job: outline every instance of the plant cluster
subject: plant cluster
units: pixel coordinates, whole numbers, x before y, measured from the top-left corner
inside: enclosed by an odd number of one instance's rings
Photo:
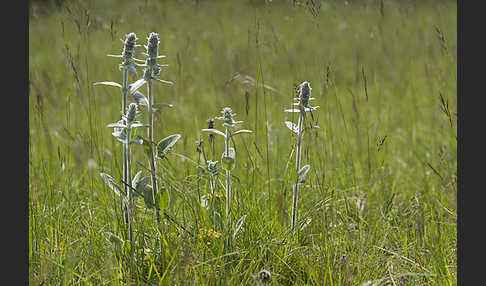
[[[133,223],[136,212],[135,199],[142,197],[146,208],[153,211],[158,232],[159,245],[162,251],[162,213],[168,197],[161,194],[168,191],[163,187],[164,183],[158,178],[157,160],[164,159],[175,144],[181,138],[180,134],[171,135],[155,144],[154,133],[154,105],[173,106],[169,104],[158,104],[154,102],[153,82],[171,83],[160,78],[162,65],[156,60],[166,57],[158,54],[158,49],[160,40],[157,33],[151,32],[148,37],[145,47],[145,60],[134,58],[137,36],[133,33],[127,34],[121,55],[107,55],[123,59],[119,67],[122,72],[122,84],[108,81],[94,83],[97,85],[113,86],[121,89],[122,100],[121,119],[106,126],[113,128],[112,136],[122,144],[122,158],[123,164],[122,177],[118,181],[106,172],[100,173],[101,178],[115,194],[121,198],[121,208],[127,229],[126,237],[132,243],[134,230]],[[208,127],[201,131],[208,132],[213,156],[213,160],[207,159],[202,139],[197,142],[197,151],[203,155],[205,164],[204,169],[208,175],[210,193],[201,198],[202,207],[210,210],[214,225],[210,228],[200,228],[199,237],[219,237],[224,235],[226,253],[231,252],[233,241],[248,216],[242,215],[234,226],[232,220],[237,215],[232,208],[232,173],[236,164],[236,151],[233,140],[234,136],[245,133],[252,133],[251,130],[235,128],[244,121],[235,121],[236,113],[229,107],[224,107],[221,111],[221,115],[208,120]],[[299,94],[294,104],[295,108],[284,110],[299,114],[297,124],[285,120],[286,126],[297,135],[295,172],[297,176],[293,188],[293,195],[290,231],[292,235],[296,232],[297,205],[299,185],[305,183],[310,165],[301,166],[302,156],[302,145],[307,115],[318,108],[310,105],[312,99],[310,84],[305,81],[299,87]],[[141,169],[133,177],[132,144],[139,145],[147,157],[149,174],[144,177]],[[214,160],[215,148],[214,142],[216,134],[224,139],[224,149],[221,154],[220,162]],[[137,67],[144,67],[142,76],[130,84],[128,75],[138,78]],[[139,128],[147,129],[146,137],[136,133]],[[215,128],[215,120],[222,122],[223,131]],[[224,221],[221,214],[219,203],[224,200]],[[220,170],[224,168],[224,184],[219,180]],[[216,190],[219,182],[223,185],[224,194]],[[147,97],[139,89],[146,84],[147,88]],[[140,109],[145,109],[146,119],[141,121],[143,113]],[[128,103],[128,95],[130,95],[132,102]],[[311,124],[309,128],[319,128]]]

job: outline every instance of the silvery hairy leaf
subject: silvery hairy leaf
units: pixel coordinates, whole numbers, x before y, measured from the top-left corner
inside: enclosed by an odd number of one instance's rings
[[[296,134],[299,134],[298,126],[294,123],[289,121],[285,121],[286,126],[293,132]]]
[[[144,106],[148,106],[148,100],[141,92],[137,91],[133,92],[135,93],[131,93],[131,95],[136,102],[138,104]]]
[[[242,227],[244,222],[245,222],[247,215],[243,215],[238,221],[236,224],[235,230],[233,234],[233,239],[237,238],[236,237],[236,236]]]
[[[132,181],[132,188],[135,188],[136,190],[136,185],[139,181],[142,173],[141,169],[140,172],[139,170],[133,178]]]
[[[127,144],[128,143],[127,139],[127,134],[123,132],[113,132],[112,135],[120,142],[124,144]]]
[[[136,181],[135,182],[135,177],[134,180],[132,182],[132,186],[135,190],[134,194],[137,196],[141,194],[144,195],[144,190],[150,180],[150,176],[146,176],[142,178],[140,178],[141,176],[141,171],[139,171],[136,176],[138,175],[138,177]]]
[[[242,133],[251,133],[254,131],[249,130],[241,129],[243,130],[239,130],[233,133],[231,133],[231,137],[232,136]]]
[[[125,66],[130,73],[135,77],[137,78],[138,76],[137,72],[133,64],[129,63],[128,62]]]
[[[158,78],[152,78],[160,82],[165,83],[171,85],[175,84],[174,83],[170,81],[163,80]]]
[[[100,175],[105,183],[116,195],[121,196],[122,191],[117,183],[114,178],[113,178],[109,175],[105,173],[100,173]]]
[[[308,172],[310,169],[310,165],[304,165],[298,172],[298,179],[297,183],[305,183],[307,176]]]
[[[301,112],[300,111],[299,109],[285,109],[284,112],[297,113]]]
[[[132,84],[129,85],[130,93],[131,94],[136,92],[134,91],[136,91],[146,83],[146,80],[143,78],[142,78],[138,80]]]
[[[226,138],[226,134],[216,129],[202,129],[202,131],[210,132],[215,133],[224,137],[225,138]]]
[[[128,127],[124,124],[122,123],[118,123],[119,122],[115,123],[111,123],[106,126],[108,127],[123,128],[124,128]]]
[[[97,82],[93,84],[96,85],[102,85],[113,86],[117,87],[122,88],[122,87],[119,83],[107,81],[102,81],[104,82]]]
[[[175,134],[167,137],[161,140],[157,145],[157,158],[159,159],[163,159],[180,138],[182,136],[179,134]]]
[[[144,127],[149,127],[150,125],[148,124],[136,122],[136,123],[131,124],[131,128]]]

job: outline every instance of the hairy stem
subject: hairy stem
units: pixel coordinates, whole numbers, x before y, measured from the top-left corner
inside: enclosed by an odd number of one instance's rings
[[[131,129],[129,125],[127,127],[127,134],[126,155],[126,167],[127,165],[126,174],[127,184],[131,184],[131,169],[130,171],[131,163],[130,149],[131,137]],[[133,212],[133,198],[131,195],[132,190],[125,184],[126,188],[127,188],[128,208],[129,234],[129,241],[132,241],[132,228],[131,215]]]
[[[301,110],[299,114],[298,125],[298,132],[299,130],[298,137],[297,145],[296,162],[296,172],[300,171],[301,159],[302,146],[303,128],[304,112],[305,112],[302,107]],[[295,232],[297,213],[298,189],[298,183],[296,182],[293,187],[293,196],[292,211],[291,230],[292,236]]]
[[[126,114],[127,108],[127,104],[128,82],[128,70],[126,67],[123,69],[122,88],[122,114]],[[129,184],[127,171],[128,172],[127,154],[128,144],[123,144],[123,180],[124,184],[125,192],[129,196],[130,191],[128,186],[126,185]],[[129,230],[129,239],[131,242],[131,237],[130,208],[129,206],[127,215]],[[124,120],[124,124],[128,123]]]
[[[155,152],[155,144],[153,136],[153,111],[152,107],[154,102],[152,94],[153,89],[152,86],[152,80],[148,80],[147,84],[148,102],[149,100],[148,109],[148,119],[149,123],[148,132],[148,137],[150,142],[151,148],[151,152],[149,160],[150,167],[151,173],[152,190],[152,194],[154,205],[156,202],[156,194],[158,190],[157,185],[156,171]],[[161,227],[161,219],[160,214],[156,206],[154,209],[157,225],[159,232],[162,232]]]
[[[231,205],[231,170],[226,170],[226,207],[227,229],[227,250],[231,252],[231,209],[230,211]],[[229,156],[229,151],[231,134],[229,128],[226,128],[226,136],[225,145],[226,155]]]

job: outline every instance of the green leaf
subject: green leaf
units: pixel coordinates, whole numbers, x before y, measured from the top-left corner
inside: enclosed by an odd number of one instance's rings
[[[224,169],[227,170],[231,170],[234,168],[235,164],[235,158],[236,154],[235,153],[235,149],[232,147],[230,147],[229,150],[229,154],[226,153],[226,150],[222,155],[221,162]]]
[[[146,185],[143,189],[143,197],[145,204],[145,206],[149,209],[153,209],[155,206],[153,199],[152,188],[152,186],[148,185]],[[157,194],[156,196],[155,195],[157,201]]]
[[[157,197],[158,203],[160,212],[163,214],[165,209],[168,206],[169,200],[168,190],[166,189],[162,189],[158,192]]]
[[[100,175],[105,183],[116,195],[121,196],[122,191],[121,190],[121,189],[117,183],[114,178],[109,175],[105,173],[100,173]]]
[[[123,241],[120,237],[115,234],[111,232],[106,232],[104,233],[108,236],[108,240],[112,243],[120,247],[123,242]]]
[[[310,169],[310,165],[304,165],[298,172],[298,179],[297,183],[305,183],[307,176],[308,172]]]
[[[180,138],[182,136],[179,134],[175,134],[167,137],[161,140],[157,145],[157,158],[159,159],[163,159]]]

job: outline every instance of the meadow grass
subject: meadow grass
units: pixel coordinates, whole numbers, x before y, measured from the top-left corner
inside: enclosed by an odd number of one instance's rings
[[[279,1],[163,1],[67,1],[62,5],[30,3],[29,32],[29,285],[87,284],[94,285],[259,285],[258,275],[264,268],[273,276],[270,285],[361,285],[367,281],[382,285],[388,283],[415,285],[455,285],[457,281],[456,264],[457,174],[456,67],[457,12],[456,1],[323,1],[318,14],[304,4]],[[128,257],[119,236],[125,228],[117,197],[106,186],[98,174],[105,171],[117,178],[123,177],[122,145],[112,137],[106,125],[120,119],[120,90],[92,85],[99,81],[119,81],[118,61],[105,55],[121,53],[124,36],[133,31],[142,39],[152,31],[160,35],[159,54],[166,55],[160,77],[175,84],[152,86],[156,101],[174,104],[168,113],[164,107],[154,111],[154,134],[160,139],[175,133],[182,135],[172,152],[157,162],[159,182],[165,190],[161,248],[157,244],[157,226],[151,211],[145,209],[143,199],[135,201],[133,256]],[[224,252],[225,237],[215,225],[212,212],[201,207],[201,197],[213,193],[195,142],[202,138],[208,160],[219,161],[225,143],[218,136],[214,140],[216,155],[210,147],[206,121],[228,105],[243,123],[238,128],[253,130],[252,135],[234,137],[237,167],[231,172],[232,203],[231,210],[234,223],[246,216],[233,240],[231,253]],[[311,166],[305,184],[300,185],[296,237],[289,239],[292,205],[292,186],[296,180],[295,159],[296,139],[283,122],[297,122],[297,113],[283,113],[294,101],[296,86],[305,80],[312,84],[313,104],[321,107],[312,112],[320,128],[307,132],[302,147],[303,162]],[[131,165],[149,175],[144,152],[132,151]],[[224,171],[220,173],[214,192],[224,194]],[[212,196],[215,206],[224,214],[224,198]],[[142,108],[141,122],[146,122],[146,109]],[[221,129],[220,122],[215,120],[215,129]],[[134,57],[144,53],[141,47]]]

